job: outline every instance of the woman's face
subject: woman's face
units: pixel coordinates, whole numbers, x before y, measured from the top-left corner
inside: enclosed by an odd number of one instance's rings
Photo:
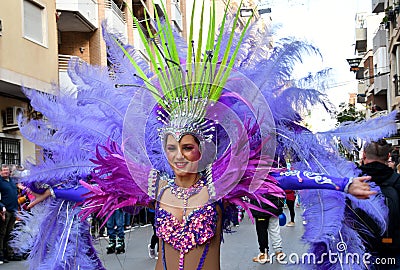
[[[166,143],[165,150],[167,157],[168,161],[176,176],[184,176],[198,172],[198,162],[201,157],[199,146],[195,139],[192,135],[184,135],[179,142],[171,135],[168,135]]]

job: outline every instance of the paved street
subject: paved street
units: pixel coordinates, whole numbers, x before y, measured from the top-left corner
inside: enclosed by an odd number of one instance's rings
[[[258,247],[254,225],[246,217],[234,234],[224,234],[225,241],[222,245],[221,252],[221,270],[250,270],[267,269],[272,270],[289,268],[276,263],[263,265],[252,262],[252,257],[258,255]],[[149,258],[147,252],[147,246],[152,233],[151,226],[134,228],[130,232],[126,234],[127,241],[127,253],[118,255],[106,255],[105,250],[108,243],[106,239],[101,239],[97,244],[99,255],[103,261],[107,270],[141,270],[154,269],[155,261]],[[300,255],[307,250],[304,244],[299,240],[303,231],[303,226],[301,220],[301,210],[296,208],[296,227],[281,227],[281,232],[283,239],[283,247],[286,254],[295,253]],[[7,264],[0,265],[0,270],[16,270],[27,269],[26,262],[11,262]],[[289,216],[288,210],[285,209],[286,216]],[[299,267],[293,266],[289,269],[296,269]]]

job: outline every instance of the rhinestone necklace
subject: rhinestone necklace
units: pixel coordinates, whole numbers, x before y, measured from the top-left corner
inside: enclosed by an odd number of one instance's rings
[[[193,185],[187,188],[182,187],[178,186],[175,182],[175,179],[169,179],[168,181],[168,185],[170,189],[172,194],[177,198],[181,200],[183,200],[183,215],[185,218],[186,214],[186,209],[188,205],[188,201],[190,197],[199,193],[206,184],[206,182],[203,177],[200,176],[200,179],[196,181]]]

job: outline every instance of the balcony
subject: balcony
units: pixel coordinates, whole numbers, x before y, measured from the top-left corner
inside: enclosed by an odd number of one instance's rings
[[[384,8],[385,0],[372,0],[372,13],[379,13],[384,11]]]
[[[367,28],[356,28],[356,49],[359,53],[362,52],[366,52],[367,48]]]
[[[374,82],[374,95],[384,95],[387,93],[389,82],[389,74],[385,74],[385,75],[376,76]]]
[[[91,32],[98,28],[99,23],[98,16],[98,3],[94,0],[71,0],[67,1],[61,0],[56,0],[56,6],[58,17],[57,24],[58,30],[64,32],[68,31],[79,32]]]
[[[380,47],[385,47],[387,46],[388,36],[387,30],[385,29],[383,25],[380,25],[379,29],[378,30],[373,38],[373,50],[374,54]]]
[[[382,116],[388,115],[388,110],[381,110],[383,111],[378,111],[371,113],[370,118],[376,118]]]
[[[357,103],[363,104],[361,103],[366,103],[366,95],[364,94],[357,94]]]
[[[67,71],[68,69],[69,62],[72,57],[76,57],[77,56],[69,55],[65,55],[59,54],[58,56],[58,60],[59,80],[59,85],[61,89],[66,89],[75,90],[76,92],[77,88],[76,85],[73,84],[70,77],[69,76]]]
[[[172,2],[171,5],[171,19],[175,24],[180,31],[183,31],[182,19],[182,15],[180,9],[179,2]]]
[[[134,48],[142,55],[143,59],[147,62],[149,62],[149,58],[147,52],[143,43],[140,37],[139,31],[137,28],[133,28]]]
[[[359,81],[357,89],[357,103],[366,103],[366,85],[363,81]]]
[[[357,87],[357,94],[365,94],[367,90],[367,86],[366,85],[363,81],[359,81]]]
[[[126,14],[111,0],[105,0],[105,16],[107,23],[108,28],[111,29],[112,32],[117,33],[122,35],[121,41],[124,43],[127,43],[127,36],[126,17],[125,19]]]

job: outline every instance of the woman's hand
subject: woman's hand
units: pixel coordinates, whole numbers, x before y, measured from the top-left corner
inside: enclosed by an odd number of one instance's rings
[[[351,194],[357,198],[362,199],[366,199],[370,198],[368,197],[377,193],[376,191],[371,191],[370,188],[369,184],[364,181],[366,181],[371,179],[371,177],[369,176],[363,176],[361,177],[357,177],[353,178],[353,182],[349,185],[348,193]]]
[[[52,195],[50,189],[46,189],[44,193],[40,194],[30,191],[30,195],[31,194],[35,196],[35,198],[27,207],[27,209],[31,209],[32,208],[39,203],[43,201]]]

